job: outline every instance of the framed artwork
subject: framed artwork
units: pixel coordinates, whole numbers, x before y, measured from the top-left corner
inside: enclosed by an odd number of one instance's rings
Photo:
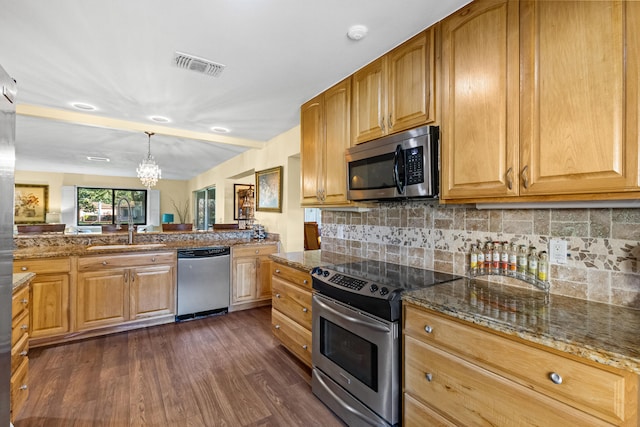
[[[234,220],[244,220],[253,217],[253,213],[254,185],[250,184],[234,184]]]
[[[40,224],[45,223],[46,213],[48,209],[48,185],[39,185],[15,184],[14,195],[14,220],[15,224]]]
[[[273,212],[282,212],[282,193],[283,189],[282,184],[282,175],[283,167],[279,166],[273,168],[261,171],[255,173],[256,189],[256,211]]]

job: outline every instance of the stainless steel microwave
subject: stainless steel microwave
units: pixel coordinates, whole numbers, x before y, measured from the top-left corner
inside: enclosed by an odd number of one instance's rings
[[[424,126],[361,144],[346,150],[347,176],[347,195],[349,200],[357,201],[414,198],[437,198],[439,190],[439,128],[435,126]]]

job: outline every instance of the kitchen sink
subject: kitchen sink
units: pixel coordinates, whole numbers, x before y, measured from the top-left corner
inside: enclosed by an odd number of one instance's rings
[[[97,245],[88,247],[87,250],[97,250],[120,249],[141,249],[163,247],[167,245],[164,243],[144,243],[140,244],[121,244],[101,245]]]

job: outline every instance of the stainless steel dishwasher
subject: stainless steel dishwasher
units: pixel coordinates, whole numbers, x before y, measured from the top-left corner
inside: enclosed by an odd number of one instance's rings
[[[177,283],[177,310],[176,321],[191,319],[217,313],[225,313],[228,309],[230,297],[230,248],[225,246],[178,250]]]

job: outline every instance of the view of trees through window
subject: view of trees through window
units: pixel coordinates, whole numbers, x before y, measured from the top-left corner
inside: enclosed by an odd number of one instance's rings
[[[122,223],[127,223],[131,214],[134,225],[144,225],[147,221],[146,215],[147,197],[147,190],[140,190],[78,187],[77,192],[78,220],[78,225],[90,225],[117,224],[119,219]],[[119,204],[122,199],[128,200],[130,207],[124,200]]]
[[[215,222],[215,188],[208,188],[208,189],[197,191],[195,192],[196,206],[196,228],[200,230],[206,230],[210,227],[212,227]]]

